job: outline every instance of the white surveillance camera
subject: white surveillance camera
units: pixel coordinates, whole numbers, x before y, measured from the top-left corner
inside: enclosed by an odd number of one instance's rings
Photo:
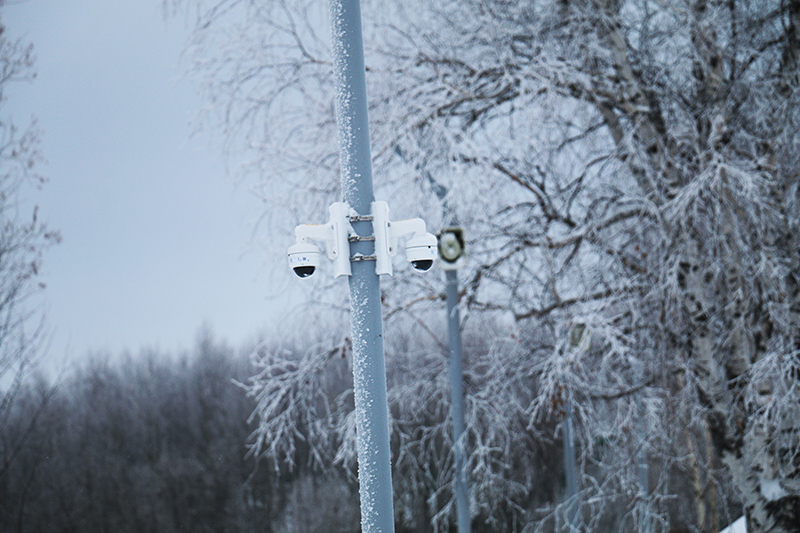
[[[392,275],[392,268],[391,257],[397,253],[399,239],[410,236],[405,245],[407,259],[417,271],[424,272],[430,270],[437,256],[438,250],[438,242],[435,236],[427,232],[424,220],[418,218],[396,221],[390,221],[388,204],[383,201],[372,202],[373,228],[375,241],[376,271],[378,275],[388,274]]]
[[[288,250],[288,259],[289,265],[297,276],[301,278],[305,278],[311,276],[319,265],[321,252],[319,247],[307,241],[301,241],[291,246]]]
[[[415,235],[406,242],[406,258],[417,271],[424,272],[429,270],[432,266],[437,256],[438,242],[435,236],[429,233]]]
[[[328,223],[320,225],[306,224],[300,225],[295,228],[296,244],[288,248],[288,257],[290,268],[301,278],[305,278],[313,274],[320,263],[321,248],[309,241],[317,241],[324,244],[326,255],[334,264],[334,273],[335,277],[351,275],[349,247],[349,233],[351,228],[347,217],[350,210],[346,203],[336,202],[329,207],[331,217]]]

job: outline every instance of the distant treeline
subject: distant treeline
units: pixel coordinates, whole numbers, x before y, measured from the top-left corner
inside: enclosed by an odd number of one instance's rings
[[[286,493],[274,490],[276,483],[267,469],[255,472],[252,461],[245,460],[245,442],[252,428],[247,421],[253,405],[231,379],[247,377],[246,358],[235,355],[232,350],[207,339],[199,342],[194,352],[178,359],[155,351],[120,358],[93,357],[68,374],[51,393],[51,384],[39,379],[20,390],[5,433],[0,438],[3,466],[0,482],[0,530],[6,532],[78,532],[267,531]],[[28,435],[20,438],[36,417]]]
[[[0,436],[0,532],[159,532],[358,532],[360,520],[356,472],[309,470],[307,452],[300,444],[292,460],[297,465],[290,469],[268,456],[257,462],[248,452],[247,442],[258,421],[248,421],[256,404],[237,383],[244,383],[254,372],[247,349],[236,350],[204,335],[193,350],[179,357],[148,349],[136,355],[93,355],[55,383],[41,377],[27,381],[16,393],[13,408]]]
[[[320,343],[292,348],[260,348],[260,357],[280,357],[285,371],[271,378],[282,383],[274,394],[290,391],[293,369],[314,368],[308,376],[299,378],[308,388],[281,408],[283,414],[293,413],[280,439],[292,442],[289,448],[262,441],[259,462],[247,453],[261,415],[251,417],[257,404],[241,384],[258,372],[249,355],[253,350],[234,350],[204,334],[193,350],[179,357],[152,350],[135,355],[90,357],[54,385],[46,379],[31,380],[17,391],[13,410],[0,437],[0,532],[220,532],[343,533],[360,531],[356,464],[341,455],[348,444],[339,441],[331,419],[353,407],[327,407],[315,415],[310,401],[326,403],[318,393],[339,402],[351,385],[347,338],[342,348],[321,350]],[[393,424],[393,477],[397,533],[435,531],[455,531],[451,521],[442,517],[452,513],[448,480],[451,474],[446,359],[434,349],[429,357],[401,342],[389,342],[387,353]],[[526,524],[519,520],[525,510],[527,523],[563,499],[565,487],[557,420],[542,421],[535,433],[496,419],[487,421],[487,431],[506,433],[507,448],[473,453],[473,532],[522,531]],[[671,501],[673,525],[692,521],[693,496],[684,490],[683,501]],[[620,503],[619,512],[605,511],[610,532],[623,520],[625,505]],[[467,393],[479,394],[479,364],[472,364]],[[471,343],[467,350],[473,362],[482,360],[480,344]],[[500,464],[496,471],[482,462]],[[317,364],[302,359],[310,353]],[[508,400],[497,397],[499,409]],[[552,522],[544,530],[559,529]]]

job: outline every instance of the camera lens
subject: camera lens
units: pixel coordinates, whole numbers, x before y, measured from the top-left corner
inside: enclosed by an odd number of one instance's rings
[[[315,266],[300,266],[294,268],[294,271],[299,278],[305,278],[313,274],[315,270]]]
[[[412,266],[419,271],[426,271],[431,268],[433,264],[433,260],[429,260],[424,260],[411,261]]]

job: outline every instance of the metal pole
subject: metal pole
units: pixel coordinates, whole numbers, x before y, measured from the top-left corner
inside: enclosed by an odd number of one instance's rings
[[[639,462],[638,469],[639,480],[641,495],[644,501],[646,513],[643,519],[643,526],[642,533],[649,533],[652,531],[650,515],[649,488],[649,475],[647,459],[646,440],[646,419],[645,406],[641,394],[637,396],[638,418],[638,429],[640,437],[640,448],[638,454],[638,458]]]
[[[578,514],[580,507],[577,495],[578,491],[573,407],[573,397],[572,384],[568,382],[565,385],[566,398],[564,427],[563,432],[563,441],[564,462],[566,481],[566,497],[568,501],[567,512],[567,531],[577,531],[578,523]],[[580,323],[572,325],[569,335],[569,341],[574,350],[588,351],[590,346],[590,335],[585,325]]]
[[[647,498],[649,494],[649,477],[646,448],[646,432],[645,407],[641,396],[637,396],[638,418],[638,429],[640,437],[640,447],[638,455],[639,463],[638,469],[640,489],[643,497]]]
[[[564,458],[566,478],[566,496],[569,501],[567,512],[567,516],[569,531],[575,531],[577,527],[577,516],[578,506],[576,498],[577,492],[576,453],[575,451],[574,438],[573,414],[571,392],[567,392],[568,396],[566,404],[566,413],[564,431]]]
[[[465,470],[465,456],[463,435],[464,431],[463,357],[460,330],[460,321],[458,307],[458,281],[457,270],[447,270],[446,275],[446,299],[447,307],[450,356],[449,366],[450,374],[453,427],[455,474],[455,485],[458,533],[470,533],[470,515],[468,493],[468,481]]]
[[[461,338],[461,328],[458,307],[458,278],[456,269],[446,270],[446,302],[448,321],[448,332],[450,356],[449,361],[454,450],[456,506],[458,533],[470,533],[471,527],[469,500],[469,482],[465,467],[466,449],[462,437],[464,430],[463,356]],[[422,169],[423,173],[437,197],[443,202],[445,214],[448,210],[446,201],[447,189],[435,180],[428,170]],[[403,151],[397,145],[394,150],[403,160],[408,161]],[[458,226],[457,218],[453,216],[450,222],[454,227]]]
[[[357,435],[362,532],[367,533],[390,533],[394,531],[388,410],[379,278],[373,261],[353,262],[350,279],[351,319],[353,342],[353,366]],[[359,215],[369,216],[374,199],[370,148],[360,4],[358,0],[330,0],[337,117],[339,133],[341,175],[344,201]],[[351,242],[351,254],[374,255],[374,242]],[[372,235],[372,226],[369,221],[352,221],[353,230],[359,235]]]

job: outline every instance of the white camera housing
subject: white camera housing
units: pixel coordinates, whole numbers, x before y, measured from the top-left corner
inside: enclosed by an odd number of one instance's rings
[[[309,241],[318,241],[324,244],[327,257],[334,262],[334,273],[335,277],[351,275],[350,252],[348,239],[351,229],[348,219],[350,209],[345,203],[337,202],[329,206],[330,218],[329,223],[322,225],[300,225],[295,228],[296,244],[287,249],[289,265],[298,277],[304,278],[312,275],[318,266],[321,252],[320,248]]]
[[[416,270],[422,272],[430,270],[437,256],[438,242],[435,236],[429,233],[425,233],[421,235],[416,235],[407,241],[405,246],[407,259]]]
[[[437,256],[438,244],[435,236],[427,232],[424,220],[418,218],[392,222],[389,218],[389,207],[385,201],[377,201],[372,203],[373,231],[375,238],[376,274],[380,275],[393,273],[391,258],[397,253],[399,239],[406,236],[412,236],[405,245],[406,257],[415,269],[419,271],[426,271],[431,268]]]
[[[301,241],[291,246],[288,250],[288,259],[289,265],[297,276],[301,278],[305,278],[313,274],[320,263],[320,257],[321,251],[319,247],[308,241]]]

